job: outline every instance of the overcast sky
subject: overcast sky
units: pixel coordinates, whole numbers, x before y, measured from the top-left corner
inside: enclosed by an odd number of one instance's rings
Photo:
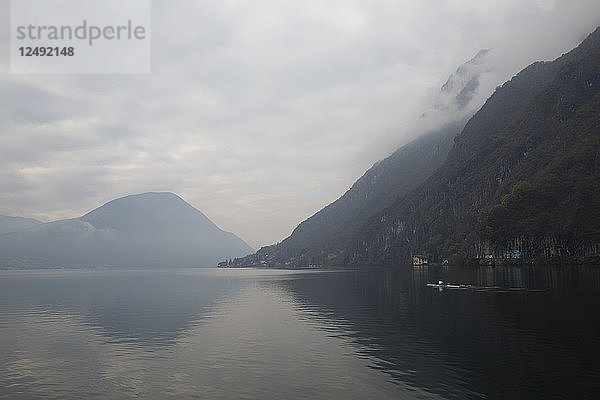
[[[483,102],[492,89],[535,60],[552,60],[575,46],[600,23],[598,0],[263,0],[230,1],[176,0],[152,2],[152,73],[147,75],[20,75],[8,73],[9,1],[2,0],[0,91],[0,214],[38,218],[44,221],[79,216],[116,197],[149,191],[174,191],[203,212],[223,229],[236,233],[255,248],[283,240],[297,224],[340,196],[375,162],[439,122],[421,118],[450,74],[482,48],[492,48],[485,84],[481,86],[478,101]]]

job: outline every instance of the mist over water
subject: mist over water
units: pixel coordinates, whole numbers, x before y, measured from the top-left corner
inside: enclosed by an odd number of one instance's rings
[[[339,271],[205,270],[67,271],[0,271],[0,398],[270,398],[527,398],[589,397],[600,390],[600,345],[598,316],[600,301],[594,294],[600,287],[599,268],[406,268],[393,270]],[[437,290],[425,284],[439,280],[474,285],[470,290]]]

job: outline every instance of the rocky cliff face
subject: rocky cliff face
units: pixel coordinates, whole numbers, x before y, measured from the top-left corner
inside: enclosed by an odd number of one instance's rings
[[[347,261],[353,263],[395,263],[407,261],[410,254],[425,253],[435,260],[466,257],[499,256],[511,251],[529,258],[552,253],[579,255],[597,254],[600,237],[598,230],[586,228],[598,225],[599,164],[600,112],[600,30],[596,30],[579,47],[555,61],[534,63],[496,90],[479,112],[472,117],[458,137],[444,164],[420,186],[371,219],[362,227]],[[528,182],[521,189],[513,190],[521,182]],[[522,222],[527,215],[536,216],[528,222]],[[557,222],[552,225],[542,224],[543,220]],[[577,214],[576,209],[588,210]]]
[[[487,59],[488,50],[482,50],[473,58],[458,68],[448,79],[441,89],[432,107],[423,118],[428,118],[449,121],[440,128],[431,132],[423,132],[422,136],[396,150],[392,155],[376,163],[341,197],[300,224],[287,239],[276,245],[264,247],[255,254],[235,261],[233,266],[252,265],[295,266],[331,264],[335,265],[345,263],[348,258],[348,250],[364,225],[374,214],[386,208],[421,184],[441,166],[452,146],[454,138],[463,128],[468,118],[474,113],[477,106],[478,86],[480,76],[490,71]]]
[[[498,88],[455,138],[451,149],[427,140],[452,137],[450,133],[426,136],[400,149],[390,157],[371,168],[344,196],[301,224],[291,236],[278,245],[265,247],[255,254],[235,261],[232,266],[254,265],[281,266],[399,264],[409,262],[412,254],[425,254],[433,261],[463,262],[471,258],[522,258],[599,256],[600,249],[600,28],[578,47],[554,61],[534,63]],[[437,110],[459,110],[463,99],[467,104],[478,85],[478,77],[487,67],[483,61],[488,51],[484,50],[452,75],[442,89],[442,101],[433,107]],[[427,168],[418,163],[418,159],[426,159]]]

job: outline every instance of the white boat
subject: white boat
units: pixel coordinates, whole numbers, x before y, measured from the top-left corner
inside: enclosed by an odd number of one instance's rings
[[[467,289],[472,288],[472,285],[462,284],[451,284],[445,283],[442,281],[438,281],[438,283],[428,283],[427,286],[430,287],[438,288],[442,289],[446,288],[451,289]]]

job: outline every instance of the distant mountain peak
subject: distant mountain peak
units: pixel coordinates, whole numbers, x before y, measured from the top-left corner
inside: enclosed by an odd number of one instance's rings
[[[20,231],[32,228],[38,225],[42,224],[42,222],[31,218],[18,217],[10,216],[0,215],[0,234]]]
[[[477,92],[482,74],[489,72],[491,69],[488,62],[488,56],[492,49],[481,49],[473,58],[458,67],[449,77],[446,82],[442,85],[440,90],[443,96],[450,98],[452,102],[460,109],[464,109],[471,101]],[[444,109],[448,107],[448,100],[437,103],[435,109]]]
[[[213,266],[223,259],[243,255],[253,251],[245,242],[233,234],[220,229],[205,215],[173,192],[148,192],[122,197],[108,202],[81,217],[41,224],[31,230],[0,235],[0,266],[21,267],[25,268],[54,266],[77,267],[92,267],[105,266],[128,267],[134,266],[149,267],[172,267]]]
[[[189,226],[203,226],[207,229],[214,231],[221,230],[201,212],[185,201],[179,196],[170,192],[147,192],[143,193],[125,196],[108,202],[84,215],[80,219],[91,224],[98,229],[114,229],[125,232],[133,232],[150,231],[154,229],[182,229]]]
[[[478,51],[475,56],[457,67],[448,77],[438,90],[432,92],[428,107],[421,114],[422,122],[429,121],[426,129],[430,131],[438,129],[444,125],[467,120],[482,106],[494,87],[496,72],[492,55],[493,50],[485,48]]]
[[[145,202],[175,201],[185,202],[181,197],[174,193],[170,192],[144,192],[146,193],[134,194],[128,195],[111,200],[104,204],[102,207],[111,205],[120,204],[124,204],[129,203],[129,204]]]

